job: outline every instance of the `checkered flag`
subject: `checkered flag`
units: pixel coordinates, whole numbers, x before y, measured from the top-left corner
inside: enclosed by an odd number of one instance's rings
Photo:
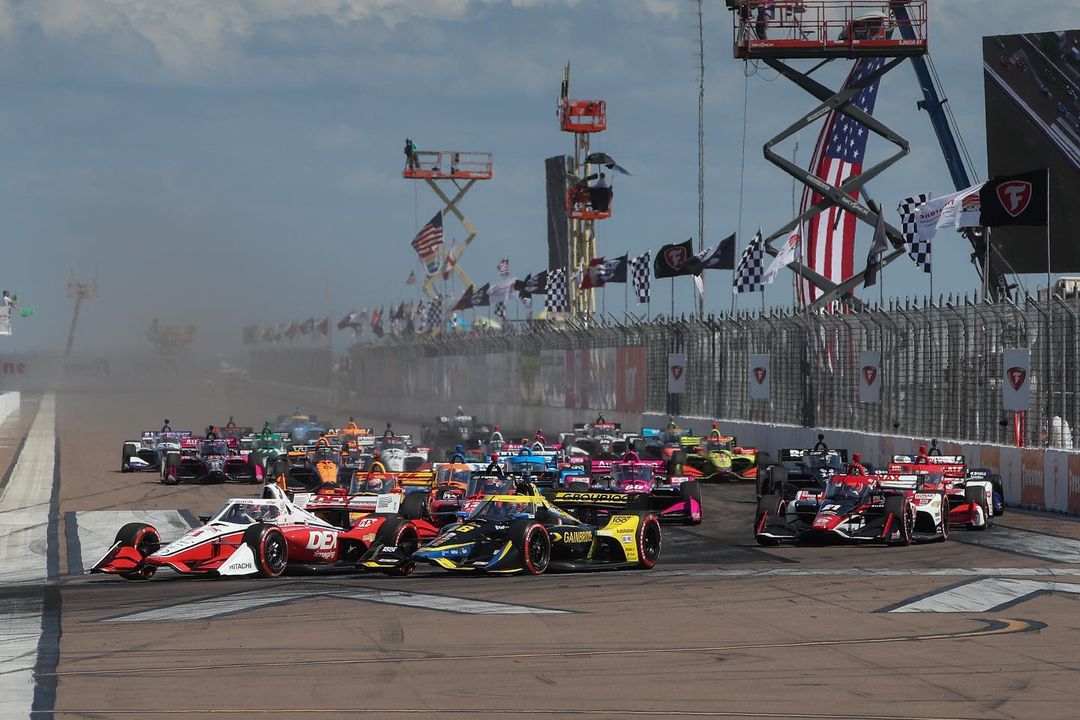
[[[508,318],[506,303],[505,301],[499,301],[495,303],[494,312],[495,316],[502,322],[506,322]]]
[[[926,273],[931,273],[932,248],[930,238],[922,238],[918,230],[918,225],[916,220],[918,207],[930,199],[930,194],[923,193],[916,197],[904,199],[897,208],[900,217],[902,233],[905,239],[904,248],[915,263]]]
[[[565,268],[559,268],[548,271],[545,304],[545,310],[549,313],[565,313],[568,309],[568,289]]]
[[[425,321],[426,328],[430,330],[440,329],[442,317],[442,297],[438,295],[427,305],[427,313]]]
[[[651,251],[647,250],[641,255],[636,257],[631,260],[631,271],[633,287],[639,304],[650,302]]]
[[[765,284],[763,278],[764,273],[763,260],[763,242],[760,227],[744,251],[734,274],[733,293],[754,292],[763,292]]]

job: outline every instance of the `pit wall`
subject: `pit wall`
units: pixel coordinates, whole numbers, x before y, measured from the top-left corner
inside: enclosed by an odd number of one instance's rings
[[[10,415],[18,411],[21,400],[21,396],[19,392],[0,392],[0,424],[6,421]]]
[[[1053,449],[1019,448],[979,443],[961,443],[939,440],[941,454],[964,454],[970,467],[988,468],[1002,477],[1007,505],[1065,513],[1080,514],[1080,453]],[[774,460],[780,448],[805,448],[813,445],[819,432],[824,433],[829,446],[862,453],[863,462],[879,468],[885,467],[893,454],[914,453],[920,444],[929,444],[929,439],[895,435],[878,435],[856,431],[727,420],[717,420],[722,433],[735,436],[739,444],[767,451]],[[408,398],[375,401],[353,393],[340,393],[262,381],[253,382],[264,391],[288,401],[292,398],[325,401],[343,415],[385,416],[387,421],[429,423],[441,415],[453,415],[457,409],[456,403]],[[550,438],[576,424],[594,420],[599,410],[511,405],[489,402],[462,407],[465,413],[476,417],[480,422],[498,424],[508,432],[532,432],[541,427]],[[668,415],[649,413],[633,413],[604,410],[606,421],[621,423],[628,430],[637,430],[644,426],[663,427],[668,423]],[[713,419],[676,415],[675,420],[680,427],[689,427],[699,434],[708,433]]]

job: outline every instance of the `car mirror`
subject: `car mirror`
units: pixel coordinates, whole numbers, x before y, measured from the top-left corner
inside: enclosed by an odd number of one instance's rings
[[[469,513],[463,510],[459,510],[454,513],[455,517],[460,520],[464,520],[468,517]]]
[[[513,519],[517,520],[524,519],[529,519],[530,517],[529,513],[525,512],[514,513]]]
[[[211,517],[210,515],[200,515],[199,514],[198,519],[201,523],[205,525],[207,523],[208,523]]]

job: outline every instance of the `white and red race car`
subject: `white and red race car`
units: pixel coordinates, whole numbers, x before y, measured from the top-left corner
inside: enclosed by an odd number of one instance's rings
[[[180,573],[219,576],[249,576],[276,577],[289,570],[355,570],[376,541],[381,547],[379,569],[391,574],[407,575],[415,565],[409,558],[420,542],[414,524],[396,514],[400,495],[379,496],[376,511],[347,528],[335,526],[303,508],[304,498],[291,500],[275,485],[266,485],[263,498],[241,498],[228,500],[218,513],[174,542],[161,546],[160,535],[152,525],[131,522],[120,529],[111,548],[89,572],[115,574],[130,580],[149,579],[161,568],[168,568]],[[400,558],[400,563],[386,560],[391,556]],[[398,552],[386,553],[387,547]]]

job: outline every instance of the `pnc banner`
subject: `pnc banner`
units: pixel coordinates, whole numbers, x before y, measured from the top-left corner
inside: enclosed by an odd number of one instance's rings
[[[769,354],[750,354],[749,359],[749,374],[748,378],[750,399],[755,400],[769,400],[771,377],[769,365]]]
[[[879,403],[881,398],[881,353],[876,351],[859,351],[859,401],[865,403]]]
[[[668,373],[667,377],[669,394],[684,394],[686,387],[687,357],[686,353],[668,353]]]
[[[1030,394],[1030,350],[1021,348],[1012,348],[1003,350],[1002,383],[1002,406],[1004,410],[1025,411],[1029,408]]]

